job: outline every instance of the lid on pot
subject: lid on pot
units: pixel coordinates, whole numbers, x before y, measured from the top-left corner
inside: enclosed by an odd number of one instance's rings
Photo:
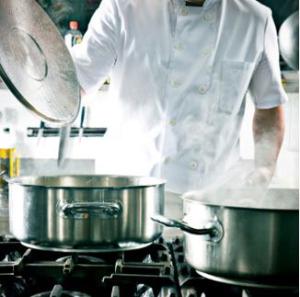
[[[279,210],[299,210],[299,189],[293,188],[271,188],[269,189],[243,188],[236,189],[220,188],[218,189],[213,189],[189,192],[183,195],[183,200],[194,201],[206,205],[225,207],[256,209]]]
[[[80,104],[80,88],[77,79],[74,64],[61,36],[56,27],[40,6],[33,0],[0,0],[0,75],[7,86],[18,100],[26,107],[44,120],[60,126],[70,123],[75,119],[78,113]]]

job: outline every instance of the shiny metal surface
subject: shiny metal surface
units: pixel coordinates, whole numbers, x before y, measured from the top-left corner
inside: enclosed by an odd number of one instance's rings
[[[0,75],[5,83],[15,96],[23,105],[48,122],[52,122],[58,125],[64,125],[73,121],[76,117],[79,110],[80,102],[80,88],[77,79],[74,65],[67,49],[57,29],[50,19],[40,6],[33,0],[0,0]]]
[[[147,243],[128,242],[124,243],[119,243],[118,246],[106,245],[101,244],[101,247],[96,247],[98,246],[92,247],[87,246],[85,247],[76,247],[72,248],[69,246],[64,246],[66,247],[60,246],[55,247],[51,246],[44,246],[32,244],[25,242],[21,242],[21,244],[31,249],[39,250],[43,251],[71,253],[100,253],[98,252],[105,253],[118,252],[129,251],[133,250],[142,249],[152,244],[152,240],[151,242]]]
[[[163,185],[165,184],[165,180],[150,177],[128,176],[100,175],[69,175],[64,176],[28,176],[12,178],[8,180],[9,184],[17,184],[25,186],[33,186],[49,188],[82,188],[95,189],[102,188],[106,189],[127,188],[134,188],[154,186]]]
[[[274,283],[287,285],[298,281],[299,245],[299,219],[298,210],[266,210],[224,207],[204,205],[196,201],[188,200],[184,200],[184,217],[183,221],[193,228],[203,228],[208,220],[216,220],[220,221],[224,229],[223,239],[215,243],[205,236],[199,235],[194,235],[184,232],[185,244],[185,257],[189,264],[199,271],[221,279],[234,280],[238,279],[244,283],[258,282],[262,284]]]
[[[0,236],[8,235],[9,233],[9,217],[8,198],[8,192],[0,188]]]
[[[60,130],[60,136],[58,152],[58,156],[57,163],[59,167],[62,167],[64,164],[64,160],[66,159],[68,147],[69,140],[71,129],[71,125],[69,125],[62,127]]]
[[[158,213],[163,214],[164,198],[164,181],[153,178],[106,176],[57,176],[55,177],[30,177],[18,178],[10,180],[9,188],[10,202],[9,208],[10,216],[10,229],[12,234],[26,245],[46,250],[52,250],[86,252],[129,250],[141,247],[150,243],[161,235],[162,228],[150,219],[153,214]]]
[[[63,204],[60,208],[61,215],[67,218],[83,219],[87,216],[96,216],[99,218],[104,219],[117,218],[121,216],[122,212],[122,207],[120,203],[104,202],[99,202],[81,202],[69,203]]]
[[[152,220],[161,224],[168,227],[178,228],[188,233],[188,234],[201,235],[207,235],[209,236],[209,240],[214,241],[216,242],[221,240],[223,236],[223,228],[221,224],[217,221],[216,220],[212,221],[206,223],[205,226],[199,229],[190,227],[189,225],[181,221],[170,219],[160,215],[155,215],[151,217]]]
[[[236,286],[240,286],[246,288],[266,289],[267,290],[297,290],[298,287],[297,284],[291,285],[293,284],[287,284],[278,282],[274,282],[274,281],[269,283],[265,281],[264,282],[249,280],[245,281],[242,279],[234,279],[232,278],[230,279],[209,274],[199,271],[197,271],[197,273],[207,279],[214,281]]]
[[[290,15],[283,23],[280,28],[279,33],[279,45],[281,56],[290,67],[295,70],[299,70],[299,10]]]

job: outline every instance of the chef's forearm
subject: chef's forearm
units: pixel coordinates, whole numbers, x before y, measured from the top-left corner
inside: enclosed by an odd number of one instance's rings
[[[284,111],[282,106],[281,106],[270,109],[256,109],[254,116],[253,125],[253,131],[255,146],[255,164],[256,168],[263,167],[268,168],[273,175],[275,169],[278,156],[283,141],[284,133]]]

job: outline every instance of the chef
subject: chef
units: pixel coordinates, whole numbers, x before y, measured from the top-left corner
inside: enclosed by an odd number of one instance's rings
[[[167,190],[177,193],[200,189],[213,182],[228,171],[239,158],[239,133],[245,109],[245,95],[249,90],[255,106],[253,125],[255,148],[255,168],[248,178],[249,183],[268,183],[273,175],[284,132],[283,109],[282,105],[287,99],[281,84],[276,28],[272,19],[271,10],[254,0],[103,0],[94,14],[81,44],[74,47],[72,53],[81,86],[85,93],[97,91],[109,75],[111,82],[109,94],[114,110],[106,139],[110,146],[111,166],[115,166],[115,174],[148,175],[159,176],[167,179]]]

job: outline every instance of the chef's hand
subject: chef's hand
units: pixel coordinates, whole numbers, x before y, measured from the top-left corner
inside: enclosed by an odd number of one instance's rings
[[[274,174],[274,169],[267,167],[258,167],[246,177],[245,181],[245,185],[251,187],[257,187],[261,188],[268,187],[269,184]]]

